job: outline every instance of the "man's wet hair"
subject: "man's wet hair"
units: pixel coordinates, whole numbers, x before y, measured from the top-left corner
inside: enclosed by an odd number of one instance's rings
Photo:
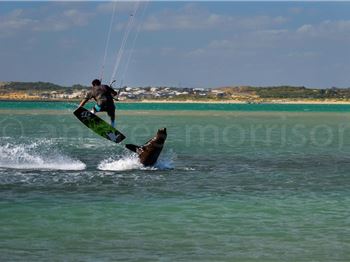
[[[101,81],[98,79],[94,79],[92,82],[92,86],[97,86],[101,85]]]

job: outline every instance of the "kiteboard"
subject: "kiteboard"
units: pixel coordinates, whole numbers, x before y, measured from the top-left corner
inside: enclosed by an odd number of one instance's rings
[[[82,107],[80,107],[74,111],[74,115],[85,125],[90,129],[101,136],[107,139],[116,143],[120,143],[122,141],[126,138],[123,134],[114,128],[109,124],[99,117],[88,110]]]

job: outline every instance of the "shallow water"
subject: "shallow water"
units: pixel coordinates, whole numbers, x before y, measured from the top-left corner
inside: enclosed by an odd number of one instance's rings
[[[52,111],[33,109],[15,110],[9,113],[8,108],[0,111],[0,257],[2,261],[73,260],[182,261],[346,261],[350,260],[350,156],[350,116],[342,110],[329,112],[242,110],[209,111],[205,110],[185,111],[120,111],[117,126],[127,137],[126,143],[141,144],[153,136],[158,127],[168,127],[168,138],[160,160],[155,168],[143,168],[134,156],[119,146],[98,137],[74,118],[69,108]]]

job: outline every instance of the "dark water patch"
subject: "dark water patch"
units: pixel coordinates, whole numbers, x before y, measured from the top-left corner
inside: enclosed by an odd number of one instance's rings
[[[123,103],[125,102],[117,104],[118,109],[123,110],[162,110],[177,111],[186,110],[193,111],[191,110],[206,111],[262,111],[285,112],[350,112],[350,105],[346,104],[271,104],[241,104],[219,103],[136,103],[138,102],[130,103]],[[38,101],[34,102],[30,101],[0,101],[0,110],[7,110],[5,109],[18,110],[69,110],[73,111],[78,105],[78,102],[58,102],[54,101],[50,102]],[[89,103],[86,107],[92,107],[93,103]]]

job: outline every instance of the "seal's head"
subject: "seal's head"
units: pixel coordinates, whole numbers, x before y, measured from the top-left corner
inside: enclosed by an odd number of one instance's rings
[[[162,129],[158,129],[156,137],[158,138],[156,139],[161,139],[165,141],[165,140],[167,137],[167,135],[166,128],[160,128]]]

